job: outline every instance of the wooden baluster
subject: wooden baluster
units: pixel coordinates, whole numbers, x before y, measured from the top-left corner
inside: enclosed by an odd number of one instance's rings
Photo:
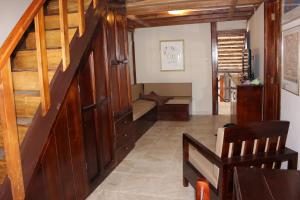
[[[70,57],[69,38],[68,22],[67,13],[67,0],[59,0],[59,14],[60,26],[61,38],[62,50],[62,54],[63,70],[65,71],[68,67],[70,63]]]
[[[93,7],[96,8],[98,3],[98,0],[93,0]]]
[[[37,15],[34,19],[35,25],[36,44],[37,54],[38,67],[39,81],[40,86],[41,102],[43,115],[46,115],[50,107],[50,93],[49,89],[48,68],[47,54],[46,43],[46,37],[45,30],[44,13],[43,8],[41,8]]]
[[[84,0],[78,0],[78,4],[79,20],[79,35],[80,37],[84,34],[85,30],[85,20],[84,11],[85,13],[84,8]]]
[[[13,84],[11,68],[11,64],[10,59],[2,70],[1,73],[2,83],[0,86],[0,107],[1,121],[3,129],[4,150],[5,154],[7,169],[7,173],[11,183],[11,187],[13,198],[15,200],[23,200],[25,197],[24,183],[23,179],[21,158],[20,153],[20,146],[19,142],[17,126],[16,117],[16,113],[14,97],[13,88]]]

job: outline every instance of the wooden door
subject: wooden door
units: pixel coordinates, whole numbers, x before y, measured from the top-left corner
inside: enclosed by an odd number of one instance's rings
[[[121,115],[127,111],[131,109],[131,102],[130,81],[130,77],[128,67],[128,61],[127,28],[127,24],[126,17],[118,11],[112,11],[114,17],[110,17],[111,19],[115,19],[108,23],[108,48],[110,64],[110,74],[111,86],[112,104],[112,108],[115,118],[117,118]],[[114,23],[114,25],[111,24]]]
[[[102,170],[105,172],[110,170],[114,163],[114,137],[113,130],[112,111],[110,97],[110,91],[109,76],[107,59],[106,38],[105,30],[106,26],[104,20],[100,22],[100,28],[97,34],[98,36],[94,44],[93,50],[95,53],[94,59],[95,63],[95,78],[96,94],[97,110],[99,129],[99,133],[101,137],[101,148]]]
[[[86,157],[88,178],[90,182],[91,182],[100,175],[101,167],[99,151],[100,149],[98,129],[99,129],[97,121],[98,121],[97,107],[95,90],[94,67],[94,59],[93,52],[91,52],[88,61],[85,65],[81,70],[79,74],[79,82],[81,102],[81,106],[83,122],[83,131],[85,147],[85,153]]]

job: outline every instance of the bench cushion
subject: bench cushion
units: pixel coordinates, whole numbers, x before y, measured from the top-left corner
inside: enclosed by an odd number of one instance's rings
[[[156,106],[156,103],[152,101],[144,100],[138,100],[134,102],[133,103],[133,121],[137,120],[138,119],[148,112]]]
[[[174,98],[167,101],[166,104],[190,104],[191,102],[191,98],[189,97],[184,97],[186,98],[182,97],[178,97],[180,98],[175,97]]]

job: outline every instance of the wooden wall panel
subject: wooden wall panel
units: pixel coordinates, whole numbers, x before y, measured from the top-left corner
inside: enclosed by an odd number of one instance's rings
[[[58,153],[56,147],[56,140],[54,135],[52,135],[49,140],[48,146],[46,147],[46,151],[42,159],[41,164],[43,169],[43,173],[45,178],[44,183],[45,181],[45,185],[44,187],[48,189],[46,191],[42,191],[40,192],[45,192],[47,195],[48,199],[55,199],[60,200],[58,199],[63,199],[63,187],[62,183],[60,179],[61,176],[59,168],[58,157]],[[33,182],[34,182],[36,177],[34,177]],[[27,195],[31,195],[29,192],[29,194],[27,193]]]
[[[70,149],[71,155],[74,155],[72,160],[73,170],[73,174],[75,186],[76,197],[79,199],[84,199],[84,198],[88,192],[88,187],[87,183],[88,181],[86,171],[84,148],[82,127],[81,125],[82,121],[81,120],[79,95],[77,91],[77,83],[72,85],[71,91],[73,91],[69,94],[69,98],[73,101],[72,102],[68,101],[66,106],[67,112],[67,117],[68,127],[69,131],[68,132],[70,140]]]
[[[212,111],[213,115],[217,115],[218,113],[218,79],[217,75],[218,65],[217,66],[218,61],[218,57],[217,38],[217,26],[216,22],[212,22],[211,25],[211,40],[212,64]]]
[[[83,144],[82,130],[81,125],[81,119],[79,103],[78,89],[77,87],[78,83],[76,79],[73,83],[52,130],[47,146],[44,149],[44,153],[39,163],[39,166],[36,171],[35,174],[31,180],[30,185],[26,193],[26,198],[31,200],[38,199],[84,199],[88,193],[88,187],[86,167]]]

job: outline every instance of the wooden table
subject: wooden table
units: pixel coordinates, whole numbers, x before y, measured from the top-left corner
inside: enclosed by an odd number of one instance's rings
[[[235,199],[240,200],[300,200],[300,172],[295,170],[267,170],[256,168],[235,168],[234,173],[234,195]]]

